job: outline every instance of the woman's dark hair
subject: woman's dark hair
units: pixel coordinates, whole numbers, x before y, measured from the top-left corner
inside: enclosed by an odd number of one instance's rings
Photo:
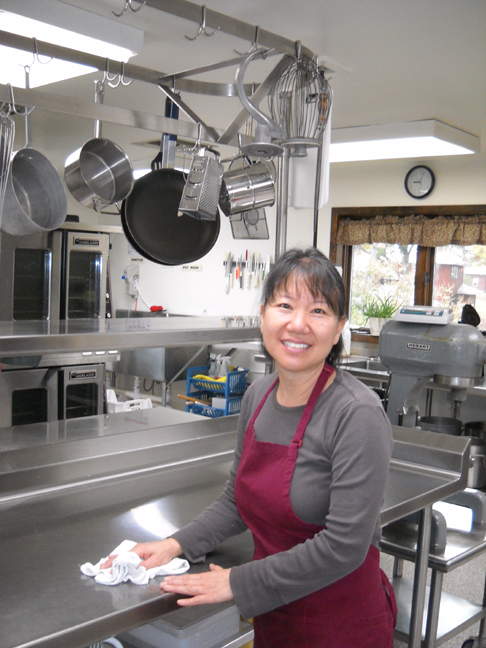
[[[305,249],[289,249],[279,258],[265,279],[262,296],[262,304],[264,308],[268,303],[272,301],[277,291],[286,288],[289,280],[302,279],[314,298],[324,298],[332,311],[340,320],[346,317],[345,306],[345,291],[342,279],[335,266],[330,262],[328,258],[314,247]],[[340,361],[344,346],[341,334],[338,342],[333,346],[326,360],[330,365],[335,367]]]

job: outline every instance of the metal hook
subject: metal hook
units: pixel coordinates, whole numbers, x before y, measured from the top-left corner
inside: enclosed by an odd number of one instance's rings
[[[38,49],[38,42],[36,38],[34,36],[33,40],[34,44],[34,63],[36,60],[41,64],[47,64],[51,62],[54,58],[54,56],[51,56],[48,60],[44,62],[40,60],[40,55]]]
[[[111,78],[109,72],[109,65],[110,61],[108,57],[105,60],[105,67],[103,79],[103,83],[106,81],[111,82],[116,80],[118,75],[114,74]]]
[[[146,4],[146,0],[143,1],[138,8],[134,8],[133,5],[133,0],[125,0],[125,6],[121,13],[117,13],[113,11],[112,12],[113,16],[120,17],[124,15],[128,9],[134,13],[138,12]]]
[[[31,114],[34,109],[34,106],[29,109],[25,108],[24,111],[19,111],[15,103],[13,87],[11,84],[7,84],[9,91],[10,102],[11,110],[14,114],[21,116],[27,116]],[[28,70],[29,66],[25,66],[26,75],[28,74]]]
[[[197,124],[198,130],[197,134],[197,138],[194,145],[191,147],[184,147],[183,150],[184,152],[191,153],[197,151],[199,151],[201,148],[202,128],[202,124],[198,122]]]
[[[202,7],[202,19],[197,33],[195,37],[190,37],[186,35],[185,38],[191,41],[195,40],[202,34],[208,37],[210,37],[220,30],[219,26],[212,32],[208,32],[206,29],[206,7],[204,4]]]
[[[40,55],[38,49],[38,42],[36,37],[32,38],[34,45],[33,57],[31,63],[26,66],[22,66],[25,68],[29,68],[35,64],[37,61],[41,64],[49,64],[54,58],[52,55],[48,60],[44,61],[40,60]]]
[[[237,54],[243,56],[247,55],[254,51],[254,50],[258,48],[259,37],[260,27],[256,25],[254,40],[250,48],[247,52],[240,52],[235,49],[233,51]]]
[[[113,88],[119,87],[120,83],[124,86],[128,86],[133,82],[133,78],[129,81],[125,81],[124,78],[124,73],[125,63],[121,61],[121,72],[117,75],[111,79],[108,79],[108,85]],[[116,83],[115,79],[117,79]]]

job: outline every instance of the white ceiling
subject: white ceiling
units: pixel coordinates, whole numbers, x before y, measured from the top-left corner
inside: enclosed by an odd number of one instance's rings
[[[486,134],[486,0],[205,0],[207,7],[293,40],[299,40],[321,58],[338,62],[330,80],[334,93],[333,128],[434,118],[478,136]],[[202,36],[191,42],[183,37],[196,35],[197,25],[145,5],[138,13],[128,11],[118,20],[145,30],[144,48],[141,54],[131,59],[130,63],[170,73],[233,58],[235,50],[246,51],[251,44],[219,32],[210,38]],[[38,111],[34,123],[34,147],[49,150],[60,159],[92,137],[93,124],[86,120]],[[106,90],[105,103],[163,115],[165,97],[155,86],[136,81],[130,86]],[[182,99],[213,126],[224,129],[241,108],[237,98],[217,98],[185,93]],[[153,157],[153,152],[133,143],[155,138],[157,134],[106,124],[103,133],[125,147],[136,167]],[[47,92],[93,100],[95,74],[43,88]],[[112,11],[121,12],[126,0],[68,0],[68,3],[114,19]],[[250,64],[244,82],[259,82],[266,76],[268,62]],[[197,78],[233,83],[234,67]]]

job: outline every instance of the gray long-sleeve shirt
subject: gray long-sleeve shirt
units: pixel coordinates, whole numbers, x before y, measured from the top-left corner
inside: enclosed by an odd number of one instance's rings
[[[310,539],[288,550],[263,559],[231,568],[230,582],[235,601],[242,615],[248,619],[312,593],[344,577],[361,565],[371,544],[377,546],[380,538],[379,514],[382,503],[393,443],[391,426],[376,394],[346,371],[338,369],[333,384],[320,395],[306,430],[291,483],[291,501],[294,512],[305,522],[327,527]],[[234,499],[234,481],[242,451],[244,434],[253,413],[276,376],[271,375],[254,382],[245,394],[240,415],[234,463],[225,489],[219,498],[190,524],[174,534],[189,560],[195,562],[230,536],[243,532],[246,528],[237,510]],[[277,402],[274,388],[255,423],[256,440],[289,445],[305,407],[282,407]]]

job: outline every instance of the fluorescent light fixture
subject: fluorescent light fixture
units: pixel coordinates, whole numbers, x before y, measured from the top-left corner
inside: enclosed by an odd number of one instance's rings
[[[141,51],[143,44],[143,31],[141,30],[67,4],[58,0],[0,0],[0,30],[31,38],[121,62],[127,62],[130,57]],[[91,67],[58,59],[50,60],[41,55],[37,62],[31,53],[0,46],[0,82],[4,84],[9,83],[17,87],[25,87],[25,66],[30,66],[29,81],[31,88],[87,74],[95,70]]]
[[[391,124],[333,129],[331,133],[330,162],[337,162],[403,158],[419,158],[452,155],[472,154],[479,151],[480,141],[478,137],[433,119]]]

